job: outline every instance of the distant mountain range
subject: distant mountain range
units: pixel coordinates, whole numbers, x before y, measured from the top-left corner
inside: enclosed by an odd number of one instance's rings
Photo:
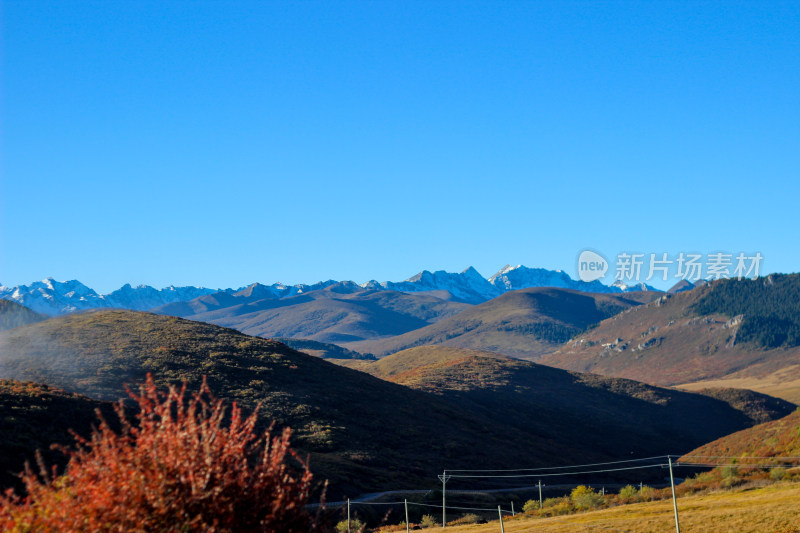
[[[485,302],[508,291],[534,287],[556,287],[596,293],[619,293],[635,291],[652,291],[657,290],[645,284],[629,285],[617,282],[610,286],[594,281],[589,283],[572,279],[563,271],[507,265],[487,280],[473,266],[459,273],[425,270],[401,282],[380,282],[373,280],[360,284],[350,281],[329,280],[310,285],[302,284],[289,286],[279,283],[268,285],[257,283],[237,289],[214,289],[190,286],[182,287],[171,286],[161,289],[145,285],[133,286],[128,284],[108,294],[100,294],[77,280],[62,282],[50,278],[27,285],[9,287],[0,285],[0,299],[12,300],[40,313],[51,316],[83,310],[99,308],[119,308],[143,311],[170,304],[186,302],[203,296],[220,293],[224,295],[245,296],[252,300],[281,299],[323,289],[336,284],[371,290],[388,290],[408,293],[427,292],[442,299],[474,304]]]

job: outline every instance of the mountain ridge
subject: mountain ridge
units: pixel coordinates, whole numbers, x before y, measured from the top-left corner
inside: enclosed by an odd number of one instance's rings
[[[215,289],[191,286],[177,287],[173,285],[160,289],[147,285],[134,286],[127,284],[108,294],[101,294],[77,280],[57,281],[51,277],[30,284],[11,287],[0,285],[0,298],[15,301],[37,312],[51,316],[95,308],[119,308],[143,311],[174,303],[181,303],[212,294],[233,294],[242,293],[257,294],[265,298],[281,299],[339,284],[376,290],[393,290],[403,292],[447,292],[454,300],[474,304],[489,300],[511,290],[543,286],[551,286],[595,293],[620,293],[655,289],[644,284],[629,286],[618,282],[611,285],[605,285],[598,281],[589,283],[573,279],[563,271],[507,265],[495,274],[486,279],[472,266],[459,273],[424,270],[400,282],[370,280],[360,284],[350,281],[327,280],[312,284],[285,285],[279,282],[269,285],[255,283],[239,288]]]

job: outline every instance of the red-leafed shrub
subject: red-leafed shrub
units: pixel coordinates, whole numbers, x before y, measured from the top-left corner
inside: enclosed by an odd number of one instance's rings
[[[69,461],[63,476],[48,476],[43,467],[39,477],[27,468],[23,478],[28,494],[24,498],[8,493],[0,499],[0,531],[114,532],[308,532],[322,529],[304,507],[308,500],[312,476],[307,466],[289,447],[290,429],[277,436],[255,434],[256,412],[244,419],[235,402],[227,419],[222,401],[213,397],[204,381],[200,391],[187,398],[185,384],[180,390],[172,387],[165,393],[158,391],[149,375],[139,394],[129,393],[139,406],[136,425],[127,420],[121,401],[117,408],[122,430],[117,434],[101,417],[99,426],[88,441],[77,437],[77,449],[68,451]]]

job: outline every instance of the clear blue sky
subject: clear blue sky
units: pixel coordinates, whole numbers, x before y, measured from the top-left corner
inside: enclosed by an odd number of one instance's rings
[[[15,285],[47,277],[80,280],[104,293],[124,284],[238,286],[255,281],[297,283],[328,279],[402,279],[422,269],[460,270],[472,264],[487,277],[506,263],[566,269],[572,276],[578,251],[588,247],[604,252],[761,251],[768,271],[800,271],[797,231],[800,212],[800,2],[706,2],[91,2],[6,0],[2,7],[2,180],[0,184],[0,283]]]

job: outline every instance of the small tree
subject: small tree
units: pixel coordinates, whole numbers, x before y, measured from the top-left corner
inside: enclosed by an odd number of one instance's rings
[[[348,520],[343,520],[337,523],[336,528],[336,533],[358,533],[364,530],[365,524],[360,520],[356,518],[352,518],[348,527]]]
[[[527,500],[523,506],[523,512],[528,513],[532,513],[540,509],[540,504],[539,500]]]
[[[590,509],[601,506],[605,503],[605,498],[590,487],[580,485],[572,490],[570,496],[571,499],[576,508],[580,510]]]
[[[24,499],[8,492],[0,500],[0,531],[95,532],[103,531],[166,532],[198,531],[202,532],[267,531],[298,532],[319,531],[320,527],[304,508],[309,496],[312,476],[306,463],[289,448],[290,431],[287,427],[279,436],[255,434],[256,411],[244,420],[239,408],[233,403],[227,425],[223,401],[213,398],[204,379],[199,392],[186,399],[186,384],[179,390],[172,386],[165,394],[158,391],[150,374],[138,395],[128,392],[138,405],[137,425],[127,420],[121,400],[116,409],[123,430],[115,433],[103,418],[88,440],[77,437],[77,449],[64,451],[70,458],[63,476],[48,475],[40,460],[41,473],[38,477],[27,466],[22,478],[28,493]]]
[[[422,516],[420,522],[420,526],[423,528],[435,527],[439,525],[439,524],[433,516],[428,514]]]
[[[782,480],[787,477],[787,472],[786,468],[782,467],[775,467],[770,470],[769,474],[771,480],[778,481]]]
[[[638,489],[631,485],[627,485],[620,490],[619,495],[620,499],[625,502],[630,502],[635,500],[639,494]]]

